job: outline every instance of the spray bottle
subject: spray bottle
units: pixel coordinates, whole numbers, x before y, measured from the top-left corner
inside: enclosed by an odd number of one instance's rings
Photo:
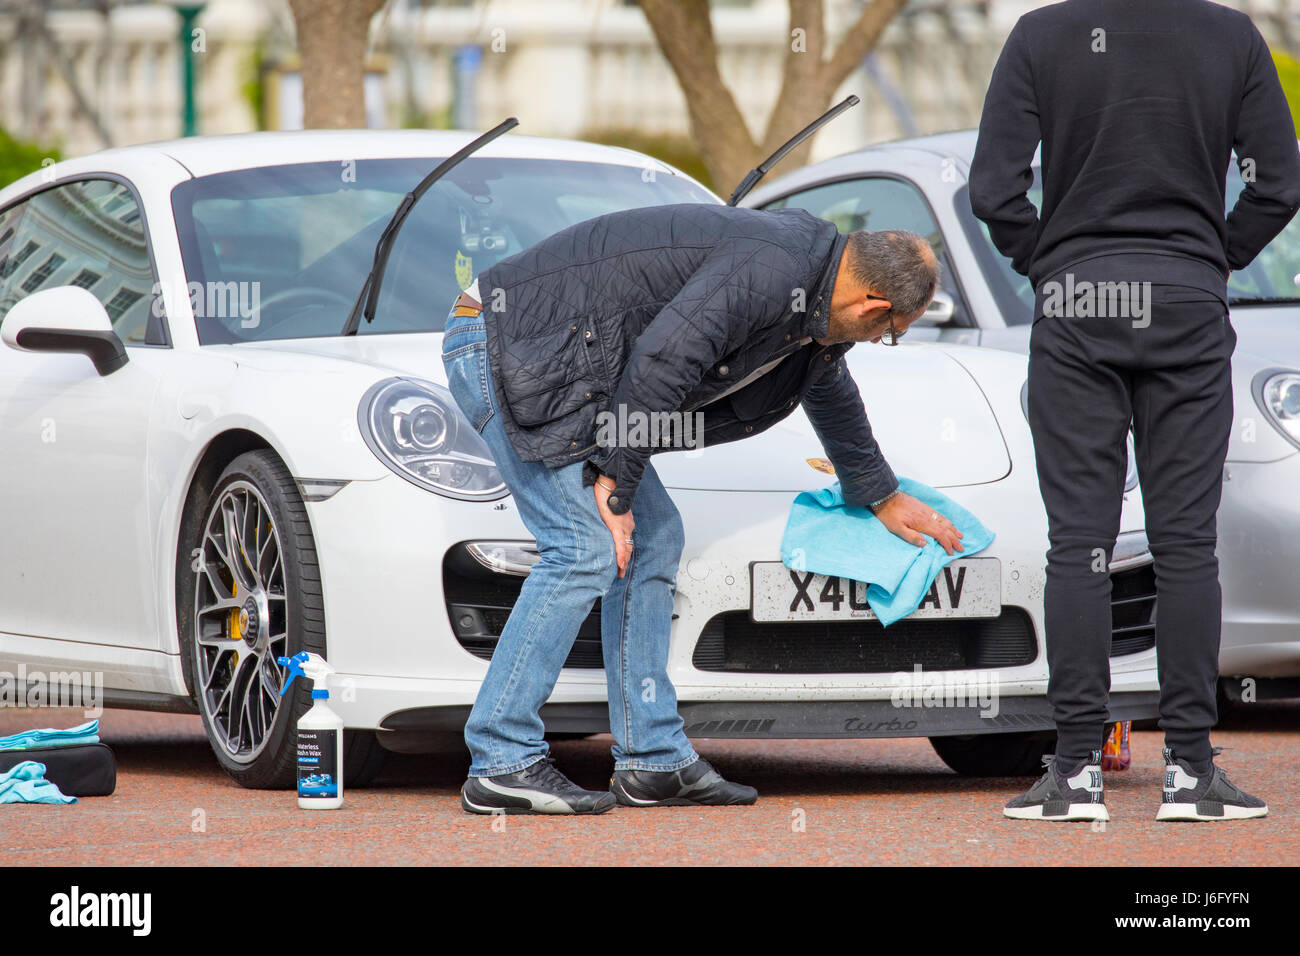
[[[291,658],[277,657],[278,663],[290,669],[290,676],[280,694],[282,698],[296,677],[303,676],[313,682],[313,706],[297,721],[297,786],[299,807],[309,809],[335,809],[343,804],[343,720],[325,703],[329,698],[327,682],[334,669],[319,655],[304,651]]]

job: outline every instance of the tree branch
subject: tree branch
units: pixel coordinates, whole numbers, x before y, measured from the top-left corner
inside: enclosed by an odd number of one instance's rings
[[[906,4],[907,0],[873,0],[863,10],[857,21],[846,33],[839,46],[822,68],[823,80],[831,95],[861,61],[877,44],[886,27]]]
[[[723,189],[727,180],[744,176],[748,156],[756,152],[757,147],[732,94],[722,79],[718,66],[716,45],[707,0],[640,0],[640,5],[662,52],[676,75],[686,102],[693,132],[716,185]]]
[[[814,89],[821,85],[822,56],[825,44],[824,0],[789,0],[789,19],[786,38],[787,48],[783,66],[782,82],[777,101],[770,114],[764,134],[762,147],[769,151],[789,136],[790,132],[805,125],[808,119],[800,116],[802,103]],[[803,31],[802,44],[797,44],[794,35],[796,29]]]

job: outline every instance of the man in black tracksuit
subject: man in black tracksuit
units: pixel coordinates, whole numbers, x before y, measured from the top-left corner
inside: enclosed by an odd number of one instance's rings
[[[1214,764],[1208,733],[1215,721],[1221,612],[1216,546],[1216,516],[1233,413],[1230,359],[1237,338],[1228,319],[1226,277],[1249,264],[1300,209],[1300,160],[1293,123],[1265,42],[1247,15],[1203,0],[1069,0],[1028,13],[1013,28],[991,79],[970,174],[970,201],[998,247],[1036,287],[1036,308],[1031,339],[1028,404],[1042,494],[1050,518],[1045,617],[1051,699],[1058,730],[1057,756],[1036,786],[1007,805],[1006,816],[1031,819],[1107,819],[1098,763],[1107,710],[1111,619],[1108,563],[1118,530],[1125,470],[1125,437],[1132,423],[1158,589],[1157,643],[1166,767],[1162,820],[1262,817],[1265,803],[1235,789]],[[1246,186],[1233,211],[1224,217],[1224,182],[1234,148]],[[1033,153],[1042,142],[1042,213],[1027,200]]]

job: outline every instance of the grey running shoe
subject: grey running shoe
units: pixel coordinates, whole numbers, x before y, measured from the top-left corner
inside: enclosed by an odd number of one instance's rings
[[[1011,800],[1004,809],[1004,816],[1014,819],[1062,822],[1067,821],[1109,821],[1109,814],[1104,802],[1101,766],[1101,750],[1093,750],[1081,769],[1067,779],[1057,767],[1057,758],[1049,754],[1042,758],[1047,771],[1027,792]]]
[[[1213,763],[1213,758],[1222,752],[1222,748],[1212,748],[1211,768],[1208,774],[1198,777],[1188,762],[1179,758],[1169,747],[1163,750],[1166,765],[1163,789],[1163,801],[1155,818],[1159,821],[1214,821],[1247,819],[1266,816],[1268,811],[1265,801],[1241,791],[1229,781],[1225,772]]]

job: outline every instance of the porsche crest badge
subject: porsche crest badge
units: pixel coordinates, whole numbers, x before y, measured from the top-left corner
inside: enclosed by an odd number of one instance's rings
[[[461,289],[467,288],[473,280],[474,276],[472,265],[472,258],[465,255],[457,249],[454,265],[455,280]]]

